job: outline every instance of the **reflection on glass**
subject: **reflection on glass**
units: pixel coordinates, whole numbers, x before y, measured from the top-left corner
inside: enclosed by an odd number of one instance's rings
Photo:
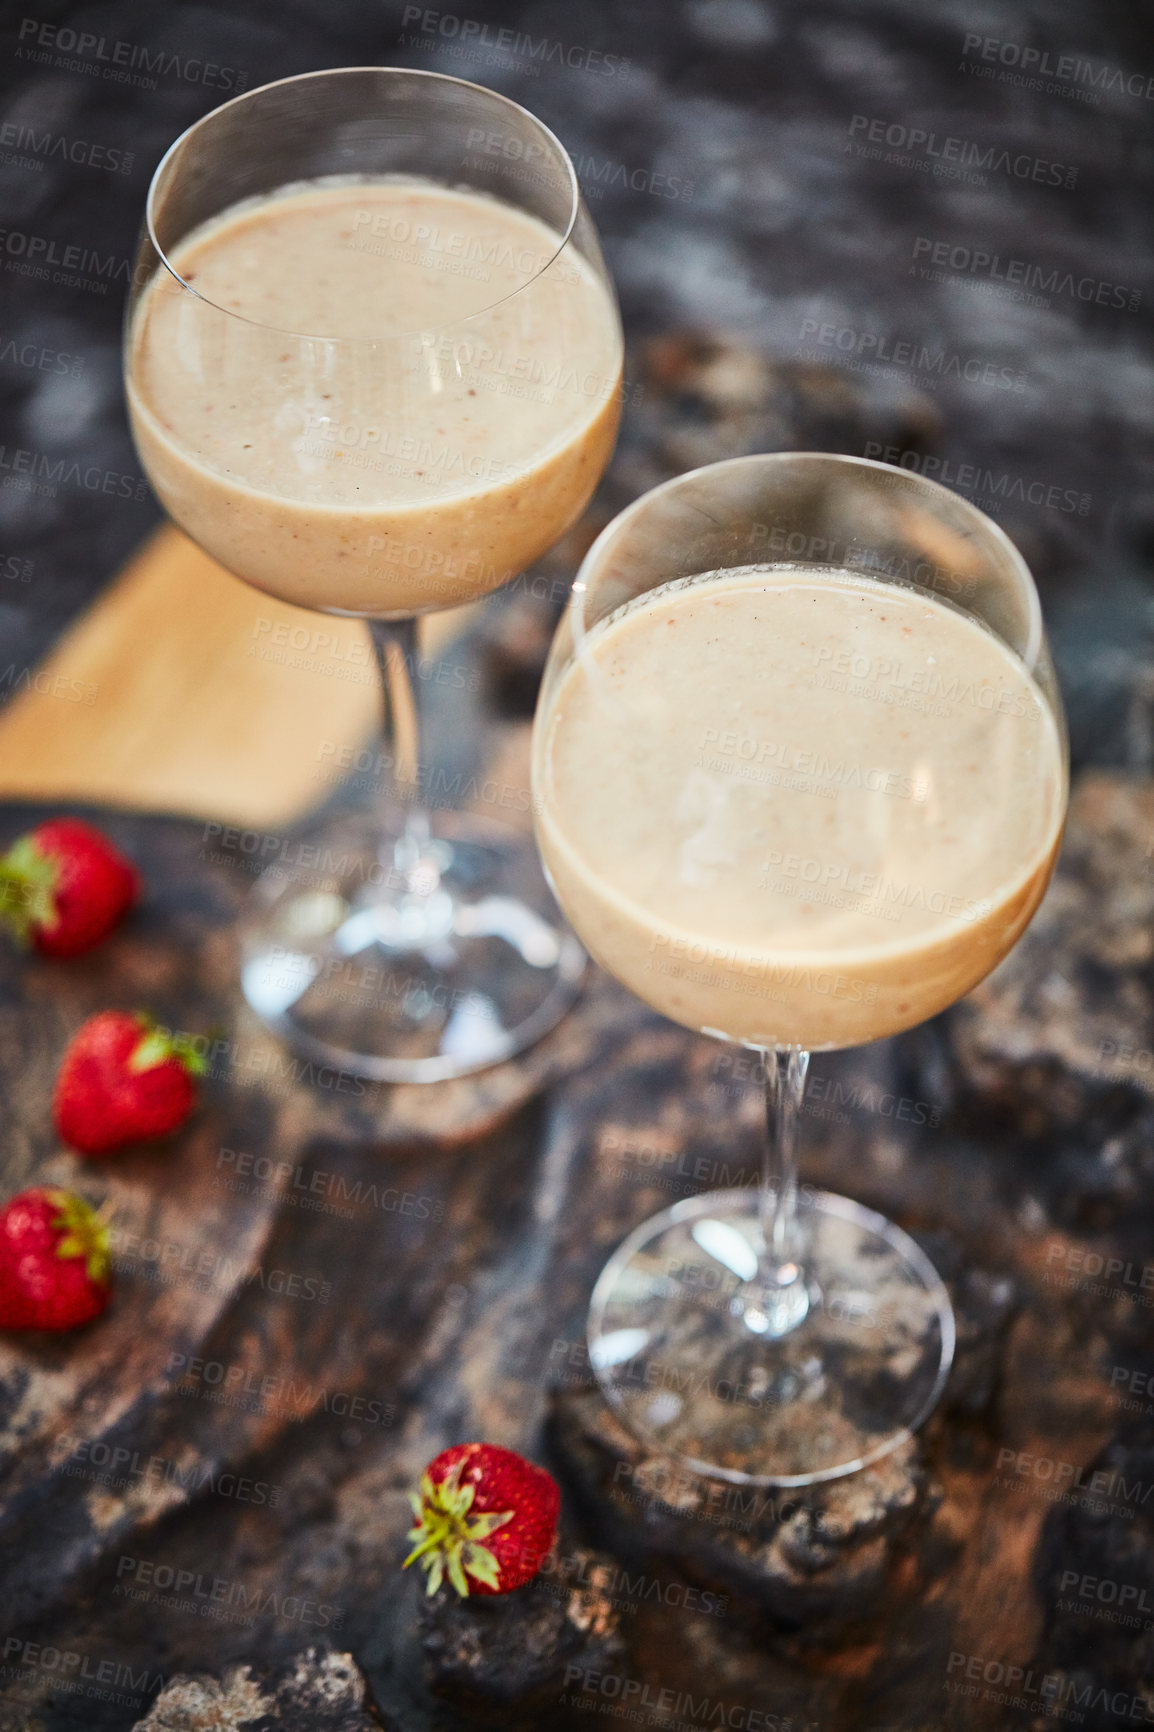
[[[419,745],[416,615],[478,599],[513,577],[549,547],[585,506],[610,455],[619,417],[622,345],[615,299],[567,155],[547,128],[507,98],[452,78],[393,69],[355,68],[285,80],[225,104],[178,138],[153,177],[126,337],[128,393],[135,439],[150,477],[171,515],[208,552],[248,583],[306,609],[367,617],[390,696],[391,731],[378,762],[405,807],[312,836],[300,870],[264,882],[244,926],[244,986],[251,1003],[296,1049],[382,1080],[435,1080],[487,1065],[529,1044],[564,1011],[581,971],[580,948],[557,920],[528,850],[511,844],[507,827],[426,810],[439,790]]]
[[[765,1053],[769,1139],[763,1192],[726,1192],[684,1202],[638,1230],[609,1264],[594,1296],[590,1345],[604,1386],[639,1434],[699,1467],[734,1478],[799,1484],[844,1473],[896,1446],[936,1400],[952,1352],[953,1324],[943,1286],[915,1244],[891,1224],[842,1198],[797,1193],[795,1144],[809,1052],[874,1040],[922,1022],[964,994],[1010,950],[1037,907],[1053,868],[1066,802],[1065,742],[1032,579],[1011,545],[980,513],[932,483],[849,458],[781,454],[719,464],[668,483],[623,513],[590,550],[554,646],[537,717],[533,758],[540,845],[558,899],[592,955],[648,1003],[684,1025]],[[701,1398],[670,1400],[699,1383]]]

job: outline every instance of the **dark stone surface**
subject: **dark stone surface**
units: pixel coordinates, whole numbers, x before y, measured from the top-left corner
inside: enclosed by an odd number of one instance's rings
[[[838,1641],[876,1607],[904,1529],[934,1506],[919,1448],[912,1441],[866,1472],[809,1493],[748,1489],[706,1482],[686,1472],[675,1461],[646,1454],[609,1412],[595,1387],[560,1395],[554,1417],[553,1440],[582,1496],[589,1518],[613,1551],[639,1568],[658,1558],[740,1612],[769,1614],[783,1629]]]
[[[413,1129],[400,1090],[349,1098],[252,1059],[266,1049],[239,1004],[228,927],[245,884],[198,858],[193,823],[121,816],[109,828],[143,868],[149,895],[108,945],[74,969],[6,957],[0,977],[0,1075],[9,1104],[11,1188],[35,1176],[110,1200],[118,1244],[118,1290],[105,1320],[66,1343],[9,1337],[0,1344],[0,1597],[7,1608],[4,1732],[131,1727],[172,1679],[248,1666],[262,1690],[313,1641],[351,1653],[384,1720],[407,1732],[450,1732],[456,1725],[590,1727],[624,1680],[647,1714],[712,1726],[701,1700],[821,1727],[1004,1727],[998,1694],[956,1695],[958,1665],[1023,1666],[1076,1691],[1144,1677],[1146,1630],[1112,1624],[1102,1664],[1063,1582],[1069,1572],[1146,1586],[1146,1502],[1154,1477],[1143,1379],[1153,1368],[1148,1251],[1154,1219],[1148,1186],[1102,1221],[1070,1204],[1076,1171],[998,1109],[931,1093],[926,1078],[960,1075],[966,1048],[944,1025],[889,1044],[816,1059],[805,1108],[804,1177],[887,1212],[926,1246],[952,1288],[961,1326],[958,1363],[942,1407],[918,1440],[862,1476],[794,1497],[703,1486],[638,1452],[590,1390],[582,1321],[591,1284],[610,1246],[660,1205],[756,1162],[762,1103],[737,1054],[665,1024],[600,974],[542,1054],[535,1092],[500,1099],[500,1078],[478,1079],[472,1132],[463,1092],[457,1136]],[[499,1606],[427,1605],[399,1565],[411,1516],[404,1492],[440,1447],[479,1435],[547,1462],[563,1483],[564,1537],[540,1581]],[[196,1117],[173,1142],[95,1165],[56,1150],[44,1111],[56,1059],[70,1031],[95,1004],[143,1000],[188,1026],[220,1022],[230,1045]],[[1112,884],[1085,877],[1103,829],[1150,792],[1099,778],[1078,801],[1050,908],[1110,907]],[[1072,939],[1022,953],[1018,992],[1031,1003],[1040,970],[1061,966],[1074,983],[1071,1021],[1094,1011],[1092,993],[1071,962]],[[985,1011],[1003,1028],[994,987],[959,1014],[979,1045]],[[228,1149],[284,1162],[243,1181]],[[0,841],[37,815],[14,807],[0,814]]]
[[[364,1680],[350,1655],[309,1649],[297,1656],[276,1678],[255,1678],[250,1667],[234,1667],[219,1681],[206,1676],[174,1678],[138,1725],[135,1732],[234,1732],[294,1732],[373,1732],[387,1725],[367,1700]]]
[[[506,1597],[479,1597],[463,1602],[444,1592],[429,1600],[415,1583],[419,1604],[409,1628],[402,1628],[394,1657],[396,1672],[431,1712],[503,1726],[532,1726],[553,1709],[565,1691],[566,1670],[574,1666],[606,1672],[619,1671],[627,1653],[620,1631],[621,1617],[611,1589],[618,1572],[614,1562],[567,1544],[529,1587]]]
[[[994,973],[940,1023],[949,1036],[937,1053],[958,1110],[977,1128],[994,1123],[1013,1127],[1047,1162],[1056,1218],[1072,1227],[1126,1232],[1154,1179],[1154,977],[1150,972],[1154,949],[1154,793],[1149,782],[1088,775],[1075,791],[1064,855],[1065,869],[1020,945]]]
[[[1078,792],[1062,874],[1022,949],[968,1005],[902,1041],[816,1060],[806,1103],[805,1177],[888,1212],[925,1244],[952,1287],[962,1327],[959,1360],[941,1413],[914,1447],[876,1474],[744,1531],[742,1509],[703,1510],[700,1487],[666,1505],[659,1464],[643,1464],[588,1393],[582,1330],[589,1289],[610,1247],[655,1209],[756,1164],[761,1105],[745,1059],[671,1028],[599,976],[574,1018],[523,1065],[458,1089],[337,1095],[279,1057],[238,1005],[229,926],[247,879],[202,861],[198,825],[114,816],[108,827],[146,869],[149,900],[110,946],[67,971],[4,957],[0,969],[5,1191],[60,1180],[113,1200],[121,1243],[118,1296],[107,1319],[72,1343],[0,1341],[0,1724],[6,1732],[128,1731],[179,1673],[249,1685],[291,1725],[325,1725],[289,1682],[310,1644],[351,1653],[350,1714],[364,1674],[384,1725],[424,1732],[471,1724],[595,1727],[626,1703],[647,1724],[739,1725],[747,1732],[983,1732],[1048,1724],[1054,1703],[1092,1729],[1139,1723],[1154,1677],[1145,1607],[1154,1605],[1149,1374],[1154,1371],[1150,783],[1109,774]],[[202,68],[240,69],[247,85],[323,65],[387,61],[464,73],[527,102],[571,146],[622,297],[630,387],[620,450],[586,521],[485,618],[487,694],[498,715],[527,715],[551,624],[584,545],[617,508],[676,469],[748,449],[787,447],[901,454],[992,508],[1037,572],[1070,713],[1074,763],[1147,778],[1154,766],[1154,489],[1150,468],[1149,16],[1121,0],[1022,10],[1007,0],[630,0],[472,0],[460,13],[345,0],[49,0],[0,18],[0,123],[35,133],[0,137],[3,317],[0,327],[0,699],[108,579],[157,516],[127,437],[119,379],[120,297],[150,172],[175,134],[235,89]],[[568,1539],[556,1573],[498,1612],[419,1606],[398,1566],[410,1517],[403,1492],[441,1446],[480,1435],[545,1459],[563,1480]],[[172,1145],[84,1167],[54,1146],[45,1107],[63,1043],[90,1010],[142,1002],[186,1028],[223,1027],[227,1046],[197,1118]],[[94,74],[19,34],[29,14],[165,60],[153,87]],[[1064,90],[1031,89],[966,47],[967,33],[1075,61]],[[89,249],[96,287],[23,275],[31,240]],[[527,1664],[530,1631],[554,1645],[519,1703],[497,1700],[496,1629]],[[444,17],[529,32],[568,57],[482,44],[464,59]],[[225,1148],[281,1163],[269,1178],[232,1190]],[[119,168],[47,154],[45,137],[132,154]],[[933,133],[930,146],[868,146],[870,122]],[[1053,280],[1029,301],[1004,280],[1011,259]],[[940,243],[972,255],[937,280],[916,273]],[[1124,308],[1080,298],[1068,281],[1123,286]],[[940,176],[947,137],[968,158],[967,179]],[[628,76],[588,69],[590,49],[629,58]],[[1013,161],[1060,165],[1059,185],[1014,171]],[[561,1657],[562,1684],[542,1707],[545,1673]],[[3,812],[5,837],[33,814]]]

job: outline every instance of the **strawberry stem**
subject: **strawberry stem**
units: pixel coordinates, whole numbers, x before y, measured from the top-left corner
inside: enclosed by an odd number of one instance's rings
[[[402,1568],[408,1568],[410,1564],[430,1551],[441,1546],[451,1529],[448,1518],[430,1524],[424,1538],[415,1546],[403,1563]]]

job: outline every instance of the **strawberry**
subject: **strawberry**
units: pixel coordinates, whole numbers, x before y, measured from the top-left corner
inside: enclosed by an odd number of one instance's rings
[[[18,839],[0,860],[0,918],[22,945],[30,941],[45,955],[60,958],[76,956],[100,943],[138,896],[141,883],[136,869],[95,827],[67,817],[46,821]]]
[[[0,1211],[0,1329],[67,1330],[89,1322],[106,1308],[111,1290],[108,1226],[81,1197],[58,1188],[33,1188],[13,1197]]]
[[[403,1567],[420,1558],[427,1573],[427,1594],[436,1593],[446,1572],[458,1594],[500,1595],[522,1586],[537,1574],[554,1541],[560,1505],[559,1487],[546,1471],[512,1451],[477,1441],[443,1450],[425,1469],[418,1493],[409,1493],[417,1521],[407,1537],[415,1543]]]
[[[53,1101],[54,1123],[64,1141],[86,1155],[104,1155],[125,1144],[162,1136],[178,1128],[190,1114],[196,1099],[194,1076],[203,1073],[205,1063],[186,1036],[172,1035],[156,1027],[148,1016],[106,1010],[84,1022],[66,1051],[57,1078]]]

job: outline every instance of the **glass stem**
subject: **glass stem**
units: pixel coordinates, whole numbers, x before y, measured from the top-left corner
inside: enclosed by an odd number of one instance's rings
[[[421,736],[418,629],[417,618],[367,621],[383,688],[383,760],[392,764],[392,792],[403,804],[405,815],[403,831],[392,849],[392,859],[387,862],[408,877],[416,864],[429,856],[430,826],[428,810],[417,800],[421,777]],[[429,878],[427,868],[422,874],[422,888]]]
[[[421,704],[418,668],[418,622],[411,620],[367,620],[383,691],[383,714],[380,719],[384,761],[392,766],[392,793],[405,805],[404,841],[418,845],[418,853],[428,841],[428,812],[418,802],[418,789],[421,784]]]
[[[796,1046],[764,1051],[766,1131],[759,1205],[763,1244],[758,1272],[747,1286],[744,1304],[745,1322],[756,1334],[774,1336],[785,1334],[799,1323],[809,1310],[810,1300],[798,1241],[797,1212],[798,1183],[797,1158],[801,1111],[810,1054]]]

